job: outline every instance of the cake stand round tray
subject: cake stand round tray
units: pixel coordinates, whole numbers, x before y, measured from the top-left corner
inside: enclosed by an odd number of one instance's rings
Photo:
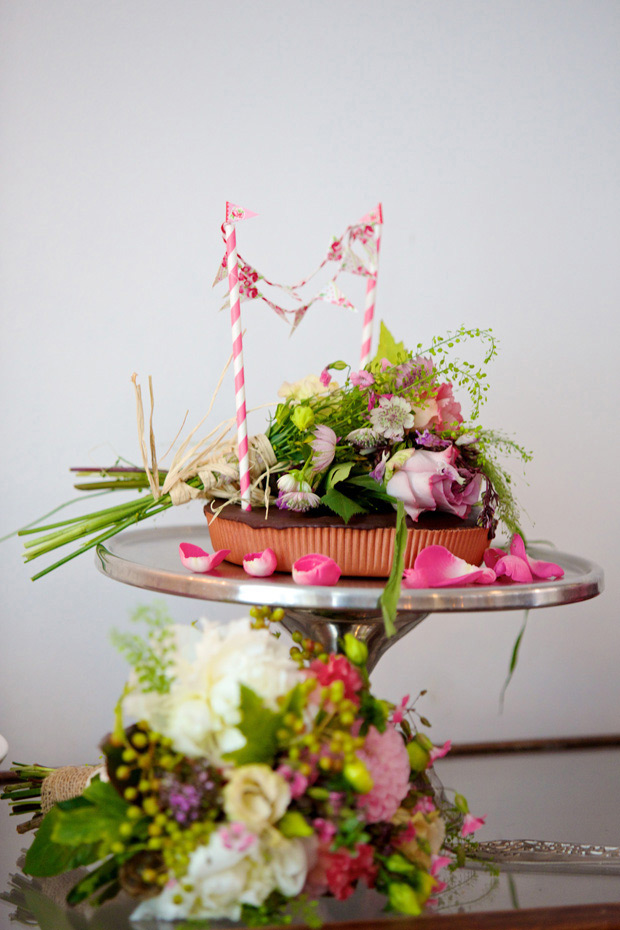
[[[179,542],[191,542],[208,550],[208,532],[201,524],[129,530],[96,547],[96,565],[102,573],[113,579],[148,590],[204,600],[284,608],[283,625],[291,632],[297,630],[322,642],[330,651],[338,651],[338,641],[349,631],[368,645],[369,667],[373,667],[385,650],[421,622],[430,613],[517,610],[555,606],[586,600],[599,594],[603,588],[603,572],[597,565],[583,558],[554,550],[532,547],[529,552],[535,557],[559,563],[566,573],[562,579],[528,584],[471,585],[467,587],[403,590],[399,601],[395,635],[386,639],[378,599],[386,582],[382,579],[343,578],[333,587],[302,586],[294,583],[290,574],[276,573],[268,578],[252,578],[240,567],[224,562],[209,574],[193,574],[181,566],[178,551]]]

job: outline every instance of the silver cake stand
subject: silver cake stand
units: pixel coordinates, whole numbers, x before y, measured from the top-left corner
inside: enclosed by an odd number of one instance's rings
[[[387,639],[378,600],[385,583],[382,579],[343,578],[333,587],[300,586],[294,583],[290,574],[277,573],[265,579],[252,578],[241,567],[225,563],[209,574],[193,574],[181,565],[178,552],[179,542],[191,542],[209,551],[208,531],[200,525],[186,525],[125,531],[96,549],[96,565],[102,573],[113,579],[148,590],[204,600],[284,608],[285,614],[282,624],[290,632],[298,630],[335,652],[345,632],[350,632],[366,643],[369,651],[369,671],[373,668],[383,653],[431,613],[518,610],[556,606],[586,600],[599,594],[603,588],[603,571],[589,560],[551,549],[531,548],[532,556],[561,564],[565,572],[563,579],[529,584],[503,584],[402,591],[399,602],[395,636]]]
[[[210,551],[208,531],[200,524],[128,530],[96,548],[96,565],[103,574],[118,581],[152,591],[210,601],[284,608],[283,626],[290,632],[297,631],[323,643],[329,651],[336,652],[345,633],[350,632],[366,643],[369,652],[368,669],[372,670],[385,651],[432,613],[519,610],[557,606],[581,601],[597,596],[603,589],[603,572],[599,566],[583,558],[552,549],[533,547],[529,550],[531,556],[560,564],[566,573],[561,580],[522,584],[473,585],[460,588],[403,590],[399,601],[395,635],[387,639],[378,600],[385,583],[382,579],[343,578],[333,587],[300,586],[294,583],[290,574],[277,573],[265,579],[251,578],[239,567],[224,562],[210,574],[193,574],[181,566],[178,552],[179,542],[190,542]],[[540,868],[580,871],[587,869],[620,872],[620,848],[580,845],[530,840],[502,840],[479,844],[479,855],[515,869]]]

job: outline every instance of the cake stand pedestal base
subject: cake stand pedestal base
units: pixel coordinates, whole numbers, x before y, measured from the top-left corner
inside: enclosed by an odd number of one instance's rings
[[[350,633],[367,646],[368,651],[367,668],[369,672],[373,670],[382,655],[401,638],[417,626],[428,616],[428,612],[414,611],[400,611],[395,621],[396,633],[389,639],[385,633],[381,611],[348,610],[346,614],[334,611],[285,608],[285,614],[281,623],[289,633],[301,632],[303,636],[319,642],[325,647],[328,653],[342,652],[342,642],[346,633]]]

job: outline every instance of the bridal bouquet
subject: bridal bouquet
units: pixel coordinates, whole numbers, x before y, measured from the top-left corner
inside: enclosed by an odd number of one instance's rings
[[[36,766],[15,768],[22,781],[4,791],[16,810],[32,810],[37,778],[47,775],[40,788],[42,812],[33,819],[38,830],[25,862],[25,872],[35,876],[55,875],[84,865],[92,867],[67,896],[69,903],[102,902],[124,889],[138,901],[132,918],[183,919],[229,918],[256,925],[283,920],[296,908],[305,921],[312,921],[310,901],[327,894],[345,901],[360,882],[385,895],[387,909],[415,916],[444,886],[437,873],[462,863],[474,846],[471,835],[483,822],[470,814],[462,795],[450,802],[432,783],[432,761],[448,751],[449,744],[437,748],[415,727],[416,713],[407,696],[396,706],[375,697],[369,688],[365,645],[347,633],[341,655],[326,654],[321,644],[299,637],[291,650],[269,626],[280,612],[254,608],[254,618],[221,625],[176,626],[159,610],[142,610],[148,629],[146,637],[116,634],[116,641],[134,668],[117,706],[114,730],[102,743],[102,766],[38,771]],[[138,721],[127,726],[126,715]]]

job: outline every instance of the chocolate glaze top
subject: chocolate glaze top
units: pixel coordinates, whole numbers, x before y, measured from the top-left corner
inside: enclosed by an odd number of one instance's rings
[[[253,528],[268,527],[275,529],[287,529],[301,526],[336,527],[347,527],[362,530],[374,529],[395,526],[396,512],[371,513],[355,515],[346,524],[342,518],[325,508],[320,508],[304,513],[298,513],[286,510],[281,510],[274,506],[270,507],[267,518],[265,508],[260,508],[245,512],[237,505],[230,505],[223,508],[218,515],[218,519],[243,523]],[[462,519],[454,515],[438,511],[422,513],[415,522],[407,515],[406,522],[408,529],[444,529],[462,527],[476,527],[479,510],[474,508],[467,518]],[[210,519],[213,515],[208,503],[204,509],[206,516]]]

